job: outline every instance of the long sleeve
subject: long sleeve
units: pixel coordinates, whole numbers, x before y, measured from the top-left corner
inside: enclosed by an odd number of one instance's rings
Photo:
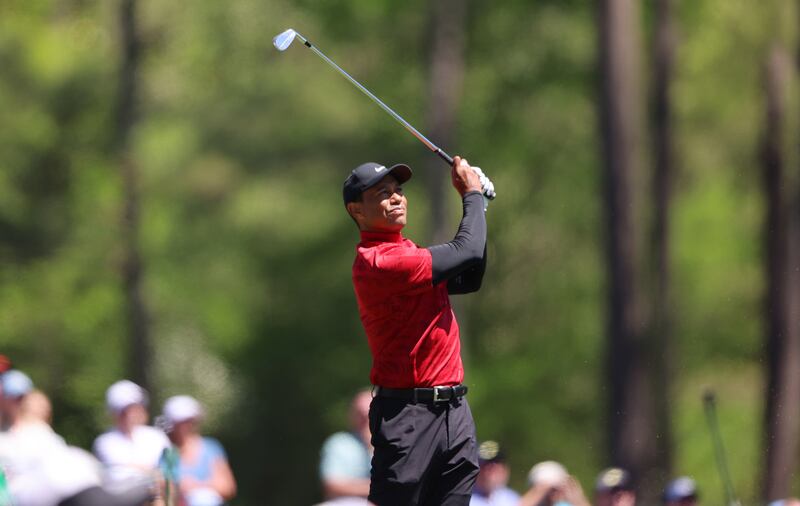
[[[487,229],[483,204],[483,198],[480,192],[470,192],[463,196],[463,216],[455,237],[448,243],[428,247],[432,257],[433,284],[437,284],[443,281],[448,281],[448,291],[453,294],[468,293],[480,288],[486,265],[486,245]]]
[[[468,268],[464,271],[448,280],[448,294],[463,294],[475,292],[479,290],[481,286],[483,277],[485,273],[487,261],[486,250],[484,246],[484,252],[480,262],[478,264]]]

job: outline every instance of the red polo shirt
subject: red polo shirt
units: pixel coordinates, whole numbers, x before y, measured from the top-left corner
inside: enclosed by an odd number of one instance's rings
[[[373,357],[373,365],[370,377],[372,384],[390,388],[428,387],[438,385],[454,385],[463,382],[463,368],[460,355],[459,329],[451,307],[446,282],[432,285],[432,259],[429,250],[419,247],[399,233],[361,232],[361,240],[357,247],[353,270],[353,280],[361,318]]]

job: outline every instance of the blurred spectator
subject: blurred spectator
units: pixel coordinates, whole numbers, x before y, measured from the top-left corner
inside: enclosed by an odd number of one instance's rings
[[[121,380],[111,385],[106,392],[107,407],[114,420],[114,427],[94,440],[93,452],[106,467],[107,483],[111,486],[118,485],[123,488],[129,483],[151,479],[158,466],[160,456],[169,445],[169,441],[161,430],[146,425],[149,419],[146,407],[148,400],[147,393],[139,386],[129,380]]]
[[[619,468],[614,467],[603,470],[598,476],[595,487],[595,506],[634,506],[636,502],[636,496],[630,474],[626,470]]]
[[[4,355],[0,355],[0,431],[4,430],[5,426],[3,410],[3,399],[2,380],[2,376],[6,371],[10,370],[12,365],[10,359]]]
[[[190,396],[181,395],[169,398],[164,404],[163,417],[169,437],[175,448],[175,452],[167,452],[162,456],[160,465],[165,476],[176,482],[181,499],[186,506],[219,506],[236,495],[236,483],[223,448],[217,440],[200,435],[198,426],[203,414],[200,404]]]
[[[560,463],[552,461],[544,461],[533,466],[529,473],[528,478],[530,488],[520,499],[519,506],[590,506],[577,479],[569,475],[567,471]]]
[[[22,400],[19,421],[25,424],[31,424],[35,425],[39,424],[50,425],[52,421],[52,406],[50,400],[42,391],[34,389],[27,394]]]
[[[321,450],[321,458],[319,471],[325,497],[329,500],[338,499],[340,503],[343,498],[361,498],[359,504],[366,504],[366,498],[369,493],[372,448],[370,442],[369,409],[372,398],[370,390],[363,390],[356,395],[351,402],[349,412],[349,420],[350,430],[336,433],[330,436],[324,443]]]
[[[794,498],[787,498],[784,499],[773,501],[768,504],[768,506],[800,506],[800,499]]]
[[[65,445],[64,440],[54,432],[50,425],[52,409],[50,401],[44,393],[38,390],[32,389],[19,398],[18,407],[14,422],[9,428],[7,435],[9,436],[8,442],[14,444],[15,461],[24,461],[39,458],[40,455],[45,455],[51,448]]]
[[[21,410],[22,403],[25,397],[33,388],[33,384],[30,378],[24,373],[18,370],[13,369],[5,372],[0,377],[0,381],[2,393],[0,397],[0,418],[2,418],[2,430],[9,430],[16,422]]]
[[[33,389],[33,384],[27,376],[17,371],[10,371],[1,377],[6,406],[11,406],[13,421],[8,431],[0,436],[0,464],[6,472],[12,503],[16,506],[127,506],[140,505],[151,496],[149,487],[143,486],[130,490],[124,495],[115,495],[101,488],[100,463],[88,453],[78,448],[68,446],[50,427],[51,409],[50,401],[44,393]]]
[[[496,441],[485,441],[480,444],[478,452],[480,469],[470,502],[470,506],[516,506],[520,498],[519,494],[507,487],[510,473],[504,453]]]
[[[675,479],[668,484],[664,491],[663,499],[666,506],[695,506],[698,504],[699,496],[694,480],[688,477],[684,476]]]

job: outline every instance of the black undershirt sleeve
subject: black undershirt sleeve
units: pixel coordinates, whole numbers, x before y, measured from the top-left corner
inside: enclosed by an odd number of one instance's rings
[[[433,281],[434,285],[446,280],[448,284],[448,292],[452,294],[460,294],[474,292],[480,288],[486,265],[486,245],[487,229],[485,217],[483,197],[479,191],[466,193],[463,198],[463,216],[456,235],[452,241],[444,244],[429,247],[432,258]]]
[[[463,294],[475,292],[480,289],[486,266],[486,249],[484,246],[484,252],[480,262],[478,264],[468,268],[464,271],[448,280],[448,294]]]

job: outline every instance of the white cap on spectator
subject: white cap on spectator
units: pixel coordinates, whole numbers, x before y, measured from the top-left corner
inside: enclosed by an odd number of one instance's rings
[[[188,420],[200,418],[203,414],[202,408],[198,401],[192,397],[187,395],[178,395],[170,398],[164,403],[163,415],[170,423],[174,424],[183,422]]]
[[[108,409],[114,413],[119,413],[129,406],[136,404],[147,405],[148,399],[147,394],[143,388],[129,380],[120,380],[111,385],[106,392],[106,400]]]
[[[566,468],[558,462],[552,461],[543,461],[533,466],[528,475],[529,485],[534,486],[542,484],[553,486],[558,486],[564,484],[568,478],[568,474]]]
[[[7,371],[0,376],[2,379],[2,395],[9,398],[18,398],[24,396],[33,390],[33,382],[26,374],[16,369],[12,369]]]

